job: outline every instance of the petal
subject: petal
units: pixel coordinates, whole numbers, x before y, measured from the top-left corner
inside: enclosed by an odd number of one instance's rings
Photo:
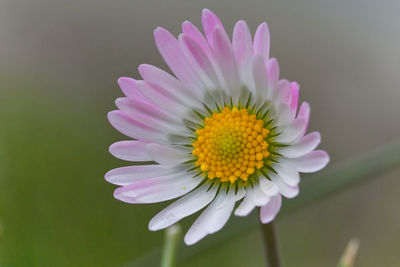
[[[179,80],[181,80],[186,86],[194,91],[204,91],[203,86],[198,78],[194,74],[191,68],[183,54],[181,50],[175,37],[165,29],[158,27],[154,32],[154,36],[157,47],[161,55],[166,63]]]
[[[281,104],[284,104],[289,106],[291,111],[291,118],[294,119],[294,117],[292,113],[291,101],[291,97],[292,93],[291,84],[288,80],[282,79],[277,82],[276,88],[274,94],[274,101],[276,105],[277,106]]]
[[[254,43],[253,48],[255,56],[256,55],[258,54],[263,56],[264,60],[268,60],[270,51],[270,33],[266,22],[262,22],[264,23],[260,24],[256,31],[254,38]]]
[[[214,57],[224,79],[227,92],[230,92],[234,102],[236,102],[238,99],[240,91],[239,75],[236,63],[233,52],[232,46],[226,33],[220,26],[217,26],[214,31],[213,46],[214,50]]]
[[[295,167],[289,164],[285,164],[281,163],[283,164],[278,164],[274,166],[273,167],[282,180],[289,185],[293,186],[297,185],[300,181],[300,176],[298,172]]]
[[[324,151],[320,150],[316,150],[309,153],[303,156],[297,158],[291,159],[290,160],[296,167],[299,172],[308,173],[316,172],[324,168],[329,162],[329,155]]]
[[[269,98],[271,98],[275,89],[277,83],[279,79],[279,66],[278,61],[274,58],[272,58],[267,61],[267,70],[269,86],[269,92],[271,93],[269,96]]]
[[[167,136],[159,131],[142,124],[139,122],[133,119],[129,116],[123,112],[118,110],[108,112],[108,119],[114,128],[123,134],[132,138],[143,140],[159,142],[163,143],[167,142]]]
[[[297,110],[299,99],[299,84],[296,82],[292,82],[291,85],[291,102],[290,106],[292,111],[292,116],[295,117]]]
[[[270,197],[274,196],[279,193],[279,188],[272,182],[266,178],[262,176],[259,178],[260,188],[264,193],[265,194]],[[272,173],[268,175],[275,175]]]
[[[290,143],[294,141],[303,137],[305,132],[307,128],[307,121],[301,118],[297,118],[290,124],[286,127],[285,127],[281,129],[280,128],[281,134],[275,137],[275,141],[277,142],[284,143]]]
[[[206,87],[210,89],[214,89],[219,87],[219,83],[217,75],[211,62],[201,47],[197,45],[197,43],[188,36],[183,34],[179,38],[179,43],[184,53],[193,67],[194,71],[203,82],[206,86]]]
[[[265,62],[261,55],[257,55],[253,57],[253,63],[252,67],[253,75],[254,85],[256,92],[256,98],[261,101],[263,100],[269,95],[268,90],[268,83],[267,72],[265,66]]]
[[[235,210],[234,214],[237,216],[241,216],[243,217],[248,215],[256,206],[255,202],[254,204],[254,199],[255,195],[254,191],[252,187],[247,187],[246,189],[246,193],[244,198],[237,208]]]
[[[217,187],[212,187],[209,191],[208,189],[210,185],[207,183],[176,201],[167,207],[159,213],[150,221],[149,226],[149,230],[155,231],[163,229],[196,212],[203,208],[207,205],[213,200],[215,196],[217,191]]]
[[[218,26],[222,29],[224,29],[223,25],[219,19],[214,13],[207,9],[203,9],[202,14],[201,22],[202,22],[204,32],[206,36],[210,46],[213,46],[214,43],[213,38],[214,38],[213,33],[214,29]]]
[[[149,156],[146,151],[146,147],[148,143],[140,141],[121,141],[113,144],[109,147],[109,152],[115,157],[123,160],[132,161],[150,161],[152,160]]]
[[[167,175],[168,174],[174,173],[177,171],[169,166],[157,165],[138,165],[136,166],[131,166],[118,168],[111,170],[105,174],[105,179],[109,182],[113,184],[120,185],[127,185],[133,182],[154,177]]]
[[[168,133],[177,133],[186,131],[185,127],[181,126],[181,124],[172,123],[152,116],[140,111],[136,111],[132,106],[129,100],[120,98],[115,101],[117,106],[121,110],[127,115],[132,118],[136,121],[144,125],[163,132]]]
[[[221,229],[226,223],[231,215],[233,209],[236,201],[243,197],[244,192],[235,194],[235,190],[232,186],[228,193],[225,192],[225,190],[221,190],[214,200],[195,221],[185,236],[184,240],[187,245],[191,245],[197,242],[209,234],[214,233]]]
[[[293,198],[297,196],[299,192],[299,188],[298,185],[291,186],[285,183],[279,176],[274,174],[270,174],[269,176],[272,181],[279,189],[279,193],[285,197],[288,198]]]
[[[288,146],[287,147],[283,147],[279,149],[279,153],[286,157],[291,158],[296,158],[304,155],[310,152],[316,148],[320,142],[321,141],[321,137],[319,133],[320,132],[313,132],[303,137],[297,144]]]
[[[180,150],[167,146],[152,143],[147,145],[146,150],[148,154],[152,159],[153,160],[161,164],[166,165],[177,165],[189,159],[190,159],[188,154]]]
[[[131,98],[119,98],[115,101],[118,108],[126,113],[140,113],[149,115],[160,120],[167,121],[175,123],[179,125],[182,124],[182,120],[178,117],[170,113],[166,110],[161,108],[150,100],[144,97],[140,91],[133,97]]]
[[[274,219],[278,212],[281,206],[281,195],[279,194],[271,198],[270,202],[268,202],[265,206],[261,207],[260,214],[260,218],[261,222],[265,224],[270,222]]]
[[[190,22],[189,21],[185,21],[182,25],[182,32],[196,42],[196,43],[204,52],[209,57],[211,56],[211,52],[210,47],[207,41],[203,35],[197,27]]]
[[[177,116],[181,118],[184,115],[188,112],[188,108],[175,100],[174,100],[162,93],[162,90],[145,82],[146,81],[137,81],[136,83],[138,88],[143,95],[162,108],[169,111]]]
[[[194,178],[189,174],[185,172],[177,173],[135,181],[126,186],[118,188],[114,193],[114,197],[119,200],[124,202],[136,204],[137,203],[152,203],[164,201],[176,198],[188,193],[196,187],[202,180],[202,178]]]
[[[232,44],[233,50],[242,82],[251,90],[253,86],[252,71],[251,73],[253,59],[252,42],[251,35],[248,27],[245,21],[241,20],[236,23],[233,33]]]
[[[137,81],[133,79],[128,77],[121,77],[118,79],[118,83],[120,87],[124,94],[128,97],[135,97],[137,92],[136,82]]]
[[[175,97],[181,101],[181,103],[186,104],[191,107],[199,107],[200,105],[198,99],[201,97],[198,91],[192,91],[186,87],[178,80],[166,72],[154,66],[147,64],[141,64],[138,69],[140,74],[144,80],[153,84],[165,90],[165,93]]]

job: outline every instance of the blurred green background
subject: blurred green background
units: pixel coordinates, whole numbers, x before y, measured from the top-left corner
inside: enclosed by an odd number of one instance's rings
[[[258,24],[265,20],[269,23],[272,39],[271,53],[280,63],[282,77],[298,81],[301,86],[301,99],[310,102],[312,109],[311,130],[319,130],[323,138],[322,148],[331,154],[331,162],[326,171],[357,156],[400,138],[399,74],[400,64],[400,2],[396,0],[373,1],[369,0],[339,1],[303,0],[240,1],[224,0],[172,1],[84,0],[80,1],[54,0],[0,0],[0,266],[145,266],[144,261],[163,241],[163,232],[148,232],[147,223],[166,203],[147,205],[128,205],[112,198],[114,186],[105,182],[103,176],[107,170],[130,163],[114,159],[108,152],[108,145],[126,138],[112,129],[106,119],[106,113],[115,108],[113,100],[122,95],[115,80],[121,76],[139,77],[135,67],[144,62],[166,68],[154,45],[152,31],[157,26],[163,26],[175,34],[179,34],[181,21],[190,20],[200,27],[201,8],[207,7],[217,13],[230,33],[237,19],[245,19],[254,33]],[[398,168],[289,213],[279,215],[277,221],[282,256],[285,266],[335,266],[349,240],[356,236],[362,244],[355,266],[400,266],[400,216],[398,204],[400,181]],[[254,228],[229,238],[181,261],[178,266],[265,266],[259,228]],[[233,230],[231,220],[222,231],[205,239],[216,240]],[[192,216],[182,223],[185,231],[196,216]],[[315,175],[302,175],[305,181]]]

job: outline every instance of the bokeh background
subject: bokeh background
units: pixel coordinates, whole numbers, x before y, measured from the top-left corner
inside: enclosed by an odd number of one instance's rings
[[[321,147],[331,154],[331,162],[327,170],[400,138],[400,75],[400,2],[396,0],[299,0],[238,1],[234,0],[160,1],[116,0],[0,0],[0,266],[133,266],[162,243],[164,233],[147,231],[147,224],[150,218],[167,203],[137,206],[120,203],[111,196],[115,186],[105,182],[103,176],[106,171],[129,163],[114,159],[107,151],[110,144],[126,138],[115,131],[106,120],[106,113],[114,108],[114,99],[122,95],[115,80],[121,76],[138,77],[137,66],[143,62],[166,68],[153,43],[153,28],[163,26],[175,34],[179,34],[181,21],[190,20],[200,27],[201,8],[207,7],[217,13],[230,33],[237,19],[245,19],[254,33],[258,24],[264,21],[269,23],[272,39],[271,53],[280,63],[282,77],[298,81],[301,86],[301,99],[310,102],[312,109],[311,130],[319,130],[324,138]],[[279,215],[277,220],[281,251],[285,266],[335,266],[349,240],[355,236],[362,242],[355,266],[400,266],[400,218],[399,207],[400,169],[396,168],[379,176],[284,215]],[[183,260],[178,266],[265,266],[259,229],[255,227]],[[231,221],[221,232],[207,238],[216,238],[230,230]],[[191,216],[182,224],[185,230],[195,217]],[[303,175],[304,180],[314,175]]]

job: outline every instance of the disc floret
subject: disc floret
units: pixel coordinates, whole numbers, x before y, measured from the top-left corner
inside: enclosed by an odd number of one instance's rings
[[[200,129],[196,130],[197,140],[192,143],[193,149],[192,154],[197,157],[195,164],[210,179],[219,179],[223,182],[229,181],[232,183],[239,179],[247,182],[249,175],[253,174],[264,166],[264,159],[269,156],[267,137],[269,133],[268,129],[264,128],[264,121],[256,118],[256,114],[250,114],[246,108],[239,109],[226,107],[220,112],[214,112],[211,116],[204,119],[204,127]]]

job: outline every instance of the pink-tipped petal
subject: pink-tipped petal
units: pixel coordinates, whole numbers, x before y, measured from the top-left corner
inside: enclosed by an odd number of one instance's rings
[[[207,41],[203,35],[197,27],[190,22],[189,21],[185,21],[182,25],[182,32],[196,42],[196,43],[203,51],[206,55],[210,58],[212,54],[211,51],[210,47]]]
[[[256,98],[259,99],[264,99],[269,95],[268,90],[268,81],[267,74],[263,57],[261,55],[257,55],[253,57],[253,65],[252,65],[254,85],[256,92]]]
[[[114,191],[114,196],[115,198],[124,202],[136,204],[137,203],[153,203],[165,201],[176,198],[188,193],[196,187],[201,182],[202,178],[194,178],[186,172],[182,173],[178,173],[136,181],[133,182],[126,186],[121,187]]]
[[[226,33],[220,26],[217,26],[214,31],[213,37],[214,51],[214,57],[218,65],[224,79],[227,91],[230,92],[234,102],[238,100],[240,89],[239,76],[237,67],[233,52],[232,46]]]
[[[176,98],[183,103],[185,103],[189,106],[196,107],[200,106],[198,99],[202,96],[196,91],[191,90],[174,77],[162,70],[154,66],[147,64],[141,64],[138,69],[140,74],[144,80],[157,86],[165,90],[165,94],[167,94]]]
[[[202,17],[201,20],[204,32],[207,38],[208,42],[211,47],[214,45],[214,38],[213,33],[214,29],[218,26],[225,31],[223,26],[221,22],[217,16],[211,11],[207,9],[203,9],[202,13]]]
[[[203,208],[207,205],[213,200],[215,196],[217,191],[217,187],[213,187],[208,191],[209,184],[207,183],[176,201],[164,209],[155,216],[152,219],[149,224],[149,230],[155,231],[166,228],[184,218],[198,211]]]
[[[299,84],[296,82],[292,82],[291,85],[291,103],[290,105],[292,112],[293,115],[291,116],[295,117],[296,116],[299,99]]]
[[[203,86],[198,78],[194,74],[182,52],[175,37],[165,29],[158,27],[154,32],[154,34],[156,45],[161,55],[166,63],[179,80],[180,80],[189,88],[193,91],[202,91],[204,90]]]
[[[279,66],[278,61],[274,58],[272,58],[267,61],[267,70],[269,86],[269,90],[272,94],[268,97],[271,98],[273,94],[274,96],[274,91],[277,83],[279,80]]]
[[[257,54],[262,55],[265,61],[268,60],[270,51],[270,34],[269,29],[266,22],[262,22],[264,23],[260,24],[256,31],[254,38],[254,44],[253,46],[254,50],[254,54],[257,55]]]
[[[253,58],[252,43],[251,34],[247,25],[245,21],[241,20],[236,23],[233,33],[232,42],[232,46],[242,82],[251,90],[253,86],[252,71],[251,73]]]
[[[166,165],[177,165],[189,159],[189,155],[186,153],[180,150],[167,146],[152,143],[147,145],[146,150],[148,154],[152,159],[153,160],[161,164]]]
[[[118,79],[118,83],[125,96],[130,97],[135,97],[137,93],[136,80],[133,79],[128,77],[121,77]]]
[[[167,136],[161,132],[157,130],[144,125],[137,121],[133,119],[129,116],[123,112],[118,110],[108,112],[108,119],[112,126],[117,130],[123,134],[129,137],[136,139],[159,142],[164,143],[167,141]]]
[[[148,143],[140,141],[121,141],[113,144],[109,147],[109,151],[113,156],[123,160],[132,161],[150,161],[152,160],[146,152],[146,147]]]
[[[177,172],[169,166],[157,165],[137,165],[135,166],[131,166],[118,168],[111,170],[105,174],[105,179],[109,182],[113,184],[125,186],[135,181],[151,178],[159,176],[163,176]]]
[[[291,161],[296,167],[299,172],[308,173],[316,172],[324,168],[329,162],[329,155],[324,151],[320,150],[316,150],[309,153],[303,156],[297,158],[291,159]]]
[[[148,83],[144,81],[137,81],[136,83],[138,88],[143,95],[149,99],[154,103],[160,107],[178,116],[182,116],[187,113],[188,113],[189,109],[187,107],[166,95],[161,92],[163,91],[159,88]]]
[[[265,206],[261,207],[260,216],[260,218],[261,222],[265,224],[271,222],[275,217],[280,209],[282,199],[280,194],[277,194],[277,195],[271,198],[271,199]]]
[[[279,149],[279,153],[288,158],[296,158],[304,155],[310,152],[316,148],[320,142],[321,141],[321,137],[319,133],[320,132],[313,132],[303,137],[299,142],[299,143],[285,147],[283,147]]]
[[[120,98],[116,100],[116,104],[118,108],[130,117],[141,124],[163,132],[174,133],[180,133],[186,131],[186,128],[179,124],[173,123],[148,114],[134,109],[131,103],[128,99]]]
[[[289,106],[291,110],[291,116],[293,120],[294,116],[292,115],[292,111],[291,102],[292,92],[291,85],[289,81],[285,79],[284,79],[277,81],[276,87],[274,92],[274,96],[273,96],[275,100],[274,101],[276,105],[283,104],[285,104]]]
[[[219,87],[219,83],[217,75],[211,62],[201,47],[197,45],[197,43],[188,36],[183,34],[179,38],[179,45],[181,46],[182,50],[193,67],[194,71],[203,82],[207,88],[214,89]]]
[[[157,119],[174,123],[177,125],[181,125],[183,121],[179,117],[172,114],[166,110],[161,108],[150,100],[142,95],[142,94],[139,90],[138,93],[135,97],[129,98],[120,98],[116,99],[116,104],[118,108],[128,114],[131,113],[139,113],[146,114]]]

